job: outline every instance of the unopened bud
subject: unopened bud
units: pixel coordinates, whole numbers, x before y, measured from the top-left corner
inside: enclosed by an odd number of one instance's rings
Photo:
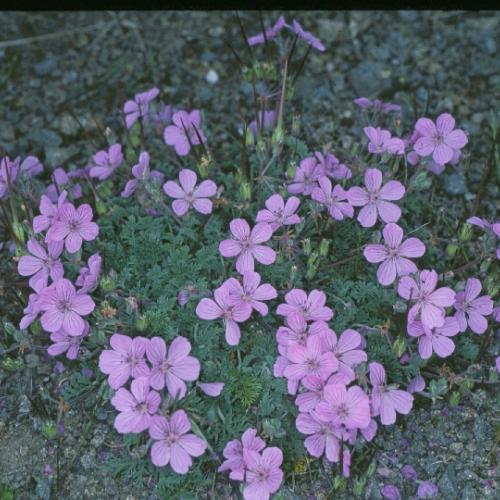
[[[453,243],[449,243],[446,248],[446,252],[449,257],[454,257],[456,254],[458,250],[458,246],[457,245]]]
[[[403,354],[406,348],[406,343],[404,339],[400,338],[397,338],[393,344],[392,348],[394,353],[397,357],[401,357]]]
[[[292,120],[292,134],[297,136],[298,135],[300,134],[301,123],[300,118],[301,118],[299,114],[294,114]]]
[[[25,234],[24,229],[22,224],[18,222],[13,222],[12,225],[12,229],[15,236],[18,241],[23,242],[25,241]]]
[[[145,331],[147,327],[147,322],[148,324],[147,318],[143,315],[142,315],[138,317],[136,321],[136,329],[141,332]]]
[[[100,281],[99,284],[101,289],[105,292],[111,292],[114,288],[114,280],[109,276],[103,276]]]
[[[274,148],[279,147],[281,147],[282,143],[283,143],[284,133],[282,126],[278,126],[274,131],[272,136],[272,140],[271,141]]]
[[[107,209],[106,204],[101,200],[99,200],[96,204],[96,210],[98,215],[103,215],[106,213]]]
[[[498,293],[499,289],[498,276],[494,275],[490,275],[486,278],[485,283],[485,289],[487,293],[490,297],[495,298]]]
[[[286,175],[287,173],[287,178],[291,180],[292,179],[294,179],[297,167],[295,163],[290,163],[287,168]]]
[[[252,196],[252,190],[251,185],[247,182],[245,181],[241,183],[240,188],[240,194],[241,198],[245,201],[250,201]]]
[[[459,237],[460,241],[464,242],[469,241],[470,241],[471,238],[473,233],[473,226],[467,223],[464,223],[461,230]]]
[[[302,243],[304,255],[308,256],[310,255],[312,250],[310,238],[305,238]]]
[[[208,155],[204,154],[201,158],[200,162],[198,166],[198,171],[201,177],[204,178],[208,177],[209,173],[209,168],[211,163],[211,159]]]
[[[456,391],[455,391],[451,394],[450,398],[449,403],[451,407],[455,407],[459,404],[461,397],[460,392]]]
[[[324,239],[322,239],[320,244],[319,253],[321,257],[326,257],[328,254],[330,244],[330,240]]]
[[[255,141],[254,136],[251,129],[247,128],[246,131],[245,143],[247,147],[254,145]]]

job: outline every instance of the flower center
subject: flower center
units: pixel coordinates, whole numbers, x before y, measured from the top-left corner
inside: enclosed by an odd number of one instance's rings
[[[136,358],[134,354],[127,356],[127,362],[132,368],[136,366],[137,362]]]
[[[73,220],[69,222],[69,227],[71,232],[78,230],[79,226],[79,222],[75,220]]]
[[[169,444],[173,444],[174,443],[178,440],[179,436],[175,433],[173,432],[169,432],[166,436],[166,440]]]
[[[71,301],[67,300],[60,300],[57,307],[61,313],[66,313],[70,311],[71,309]]]
[[[377,192],[369,192],[369,203],[373,203],[377,201],[379,197],[379,193]]]
[[[307,362],[307,364],[311,370],[316,370],[319,368],[319,364],[317,360],[315,359],[308,359]]]
[[[349,413],[348,410],[348,409],[344,402],[343,404],[339,405],[337,409],[337,413],[339,417],[343,418],[347,418]]]
[[[170,369],[172,366],[166,359],[165,362],[164,360],[160,366],[160,371],[163,373],[167,373]]]

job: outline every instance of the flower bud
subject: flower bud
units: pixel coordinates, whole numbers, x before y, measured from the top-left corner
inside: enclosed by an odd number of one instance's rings
[[[292,134],[296,136],[300,134],[300,130],[301,126],[300,118],[301,118],[299,114],[294,114],[292,120],[292,129],[291,127]]]
[[[24,229],[22,224],[18,222],[13,222],[12,225],[12,229],[15,236],[18,241],[23,242],[25,241],[25,234]]]
[[[467,223],[464,223],[461,230],[459,237],[460,241],[464,242],[469,241],[470,241],[471,238],[473,233],[473,226]]]
[[[302,243],[304,255],[308,256],[310,255],[312,250],[310,238],[305,238]]]
[[[203,178],[207,178],[209,173],[209,168],[211,163],[211,159],[208,155],[204,154],[201,158],[200,162],[198,165],[198,171],[201,177]]]
[[[403,354],[406,348],[406,344],[405,340],[401,338],[397,338],[393,344],[392,348],[394,353],[397,357],[401,357]]]
[[[247,128],[246,131],[245,143],[247,147],[253,146],[255,142],[254,137],[254,136],[251,129]]]
[[[244,181],[243,181],[240,186],[240,194],[241,198],[245,201],[250,201],[252,196],[252,190],[251,186],[248,182]]]
[[[320,261],[318,252],[312,252],[308,259],[307,265],[306,278],[310,280],[313,279],[318,269]]]
[[[138,317],[136,321],[136,328],[139,332],[143,332],[146,330],[148,321],[147,322],[147,318],[143,315],[142,315]]]
[[[397,300],[393,307],[394,312],[399,313],[404,313],[407,311],[408,307],[406,303],[400,300]]]
[[[490,275],[486,278],[485,283],[485,288],[486,292],[490,297],[495,298],[499,291],[498,276],[494,275]]]
[[[287,168],[286,175],[287,173],[287,178],[291,180],[292,179],[294,179],[297,167],[295,163],[290,163]]]
[[[326,257],[328,254],[330,244],[330,240],[324,239],[322,239],[320,245],[319,251],[319,255],[322,257]]]
[[[453,258],[456,254],[458,250],[458,246],[457,245],[453,243],[449,243],[446,248],[446,252],[448,256]]]
[[[101,288],[104,292],[111,292],[114,288],[115,284],[113,279],[109,276],[103,276],[101,279],[99,284]]]
[[[51,421],[47,421],[42,424],[42,426],[41,430],[43,435],[48,439],[54,439],[57,435],[57,427],[55,423]]]
[[[455,407],[459,404],[461,397],[460,392],[456,391],[455,391],[451,394],[450,398],[449,403],[451,407]]]
[[[277,126],[272,135],[271,144],[272,142],[273,148],[281,148],[283,142],[284,136],[284,132],[282,126]]]
[[[106,204],[101,200],[99,200],[96,204],[96,211],[98,215],[103,215],[106,213],[107,209]]]

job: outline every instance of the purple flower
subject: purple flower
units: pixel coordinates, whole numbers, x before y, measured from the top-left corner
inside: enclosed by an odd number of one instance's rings
[[[425,379],[419,374],[412,379],[409,384],[407,390],[410,393],[417,393],[422,392],[425,388]]]
[[[340,451],[339,432],[331,422],[323,422],[312,414],[308,413],[300,413],[296,420],[296,429],[303,434],[308,435],[304,442],[305,447],[311,456],[319,459],[324,453],[328,461],[333,462],[338,462],[340,458]]]
[[[500,373],[500,356],[497,356],[495,362],[496,371],[499,373]]]
[[[277,297],[277,293],[274,287],[269,284],[260,284],[261,277],[258,273],[251,271],[243,273],[243,284],[234,278],[230,278],[224,283],[228,286],[230,299],[233,305],[241,305],[247,303],[254,309],[264,316],[268,314],[268,306],[261,301],[271,300]]]
[[[255,451],[243,448],[243,455],[246,468],[246,476],[245,474],[246,485],[243,494],[245,500],[268,500],[271,494],[275,493],[279,488],[283,480],[283,473],[280,467],[283,460],[283,455],[281,450],[276,447],[268,447],[260,454]]]
[[[257,223],[251,231],[247,222],[243,219],[233,219],[230,223],[230,229],[234,238],[221,241],[219,247],[219,251],[223,257],[231,257],[238,256],[236,263],[236,269],[242,275],[245,271],[254,271],[254,259],[265,265],[269,265],[275,262],[276,256],[276,252],[271,248],[261,245],[272,237],[272,229],[270,225],[266,223]]]
[[[368,147],[368,151],[373,154],[382,154],[387,152],[393,154],[400,155],[404,154],[405,145],[402,139],[396,138],[391,138],[391,133],[378,127],[377,128],[371,127],[365,127],[363,130],[369,140]]]
[[[127,129],[130,129],[139,118],[144,118],[148,115],[149,109],[149,103],[157,97],[159,93],[159,89],[155,88],[151,88],[150,90],[136,94],[134,100],[130,100],[125,103],[123,110],[124,110]]]
[[[363,207],[360,211],[357,218],[363,227],[371,227],[375,225],[378,215],[382,221],[387,223],[392,222],[396,222],[401,216],[401,209],[390,201],[399,200],[405,195],[405,187],[398,181],[390,180],[382,187],[382,172],[375,168],[366,170],[364,178],[366,189],[357,186],[349,188],[348,195],[350,203],[354,206],[359,206]]]
[[[37,318],[41,311],[39,306],[40,296],[40,292],[45,288],[41,287],[39,289],[35,289],[36,293],[30,294],[28,298],[28,303],[27,307],[23,311],[24,315],[21,320],[19,326],[20,329],[23,330],[27,329],[30,324]]]
[[[265,201],[266,209],[261,210],[257,213],[256,222],[264,222],[269,224],[274,232],[275,231],[284,225],[292,225],[301,223],[301,218],[295,213],[299,207],[300,201],[297,197],[293,196],[289,197],[285,203],[283,198],[278,194],[274,194]]]
[[[42,327],[49,332],[55,332],[63,328],[68,334],[77,336],[83,334],[85,323],[81,316],[89,315],[95,309],[95,304],[89,295],[83,294],[77,294],[73,285],[69,280],[62,278],[41,291],[38,306],[44,312],[41,318]]]
[[[263,110],[260,112],[259,119],[260,120],[259,124],[262,129],[266,130],[274,127],[277,121],[277,114],[274,110],[269,111]],[[252,133],[253,137],[256,138],[257,136],[257,124],[255,119],[249,123],[248,128]]]
[[[405,276],[401,278],[398,287],[398,293],[402,298],[415,302],[409,312],[409,322],[413,321],[419,313],[424,326],[430,329],[444,325],[445,318],[445,308],[452,305],[455,301],[455,292],[451,289],[447,287],[443,287],[436,290],[438,276],[436,271],[422,270],[417,277],[418,283],[413,277]]]
[[[232,440],[227,443],[223,451],[223,455],[226,459],[218,469],[218,472],[222,472],[230,470],[230,479],[241,481],[245,480],[244,479],[246,465],[243,456],[243,450],[249,450],[259,452],[265,448],[265,443],[261,438],[257,436],[257,430],[250,428],[243,433],[241,440]]]
[[[64,329],[51,333],[50,338],[53,343],[47,350],[48,354],[52,356],[56,356],[65,352],[67,359],[74,360],[77,358],[81,343],[84,337],[88,335],[90,327],[88,322],[86,320],[85,323],[84,330],[81,335],[76,336],[74,335],[69,335]]]
[[[39,209],[41,214],[34,217],[33,222],[33,230],[35,233],[39,233],[49,228],[58,217],[59,209],[66,203],[67,193],[64,189],[59,196],[57,202],[57,206],[53,204],[49,197],[45,195],[41,196]]]
[[[433,483],[429,481],[424,481],[419,485],[417,493],[419,498],[423,499],[432,498],[436,496],[438,494],[439,490],[437,486]]]
[[[166,386],[171,397],[175,399],[180,399],[184,397],[186,393],[186,381],[194,381],[198,379],[200,370],[200,363],[197,359],[189,355],[191,348],[190,342],[182,336],[177,336],[171,343],[168,349],[164,340],[159,337],[153,337],[147,345],[146,350],[147,357],[152,366],[150,377],[150,383],[152,387],[157,390],[161,390]]]
[[[323,321],[316,321],[312,323],[309,328],[303,313],[302,312],[294,311],[287,315],[285,318],[286,325],[278,328],[276,335],[276,341],[284,346],[297,343],[304,345],[308,335],[313,335],[329,329],[327,323]]]
[[[411,465],[407,464],[402,467],[401,472],[403,476],[405,479],[415,481],[417,478],[417,474],[415,470]]]
[[[346,165],[341,163],[332,153],[327,153],[325,157],[321,152],[315,152],[314,154],[323,173],[325,175],[335,180],[349,179],[352,178],[352,172]]]
[[[12,186],[15,182],[19,168],[19,160],[11,161],[8,156],[4,156],[0,162],[0,199],[4,197],[10,186]]]
[[[369,108],[373,106],[373,104],[371,100],[365,97],[358,97],[360,98],[356,98],[353,102],[358,106],[365,109]]]
[[[324,400],[318,404],[315,411],[317,415],[322,421],[331,422],[337,427],[342,425],[349,429],[362,429],[366,427],[370,424],[370,409],[369,398],[365,392],[358,386],[351,386],[348,390],[344,384],[329,384],[324,389]]]
[[[33,156],[27,156],[23,161],[20,166],[20,171],[24,173],[28,177],[32,177],[37,175],[43,171],[43,166],[39,160],[39,159]]]
[[[77,278],[75,284],[80,287],[79,293],[86,293],[92,291],[96,288],[100,275],[102,263],[102,259],[99,254],[95,254],[88,258],[87,266],[81,267]]]
[[[401,498],[400,492],[398,488],[394,485],[384,485],[381,489],[381,493],[383,498],[390,500],[400,500]]]
[[[382,262],[377,271],[377,277],[380,284],[385,285],[389,285],[393,283],[397,276],[405,276],[417,272],[417,268],[415,264],[408,259],[421,257],[425,252],[425,246],[418,238],[408,238],[403,243],[403,229],[395,223],[388,223],[383,229],[384,245],[380,244],[370,244],[366,246],[363,253],[365,257],[369,262],[374,263]]]
[[[373,107],[377,111],[385,113],[395,112],[399,112],[401,110],[401,106],[396,104],[384,102],[378,99],[373,100],[373,101],[365,97],[361,97],[354,100],[353,102],[357,105],[362,108],[369,108]]]
[[[411,411],[413,404],[413,396],[406,391],[396,389],[392,388],[386,384],[386,375],[384,367],[380,364],[376,362],[369,363],[369,377],[373,388],[371,398],[373,416],[380,415],[380,420],[383,425],[391,425],[395,423],[396,419],[396,412],[402,414],[406,415]]]
[[[309,196],[317,185],[317,181],[323,174],[323,170],[314,157],[307,157],[301,161],[294,178],[292,182],[288,187],[288,192],[294,194],[299,194],[301,193],[306,196]]]
[[[290,363],[284,370],[284,375],[287,379],[296,380],[300,380],[309,375],[315,375],[325,379],[338,369],[339,363],[331,351],[326,350],[321,338],[319,335],[314,335],[307,338],[304,346],[298,343],[289,345],[287,349],[287,357]]]
[[[421,135],[416,141],[414,147],[416,153],[423,157],[432,155],[432,158],[437,164],[442,165],[449,163],[453,156],[454,151],[462,149],[467,144],[468,140],[463,130],[459,129],[454,129],[455,125],[455,120],[450,114],[444,113],[436,119],[436,124],[431,120],[427,118],[421,118],[416,122],[415,129]]]
[[[260,44],[264,44],[266,40],[268,41],[272,39],[280,32],[283,27],[288,26],[284,17],[280,16],[273,26],[265,28],[265,36],[262,32],[248,38],[247,41],[250,46]]]
[[[197,382],[196,385],[207,395],[211,397],[218,397],[221,393],[224,387],[224,383],[218,382],[207,383]]]
[[[207,447],[206,442],[194,434],[188,432],[192,429],[187,415],[184,410],[176,410],[169,419],[158,415],[152,417],[149,428],[150,437],[155,441],[151,449],[151,457],[153,464],[159,467],[166,466],[168,463],[174,471],[179,474],[186,474],[192,465],[192,457],[197,457],[202,455],[205,451]]]
[[[45,192],[49,199],[54,203],[56,203],[64,186],[68,186],[68,190],[71,186],[69,186],[70,180],[70,174],[75,173],[73,172],[67,173],[63,168],[59,167],[54,170],[52,174],[52,178],[54,182],[48,186]],[[82,189],[80,184],[75,184],[70,191],[73,199],[77,199],[83,196]]]
[[[176,153],[180,156],[184,156],[188,154],[192,145],[198,145],[206,142],[206,138],[203,133],[200,127],[201,119],[201,115],[199,110],[194,110],[189,113],[185,111],[179,111],[174,114],[172,120],[173,124],[165,128],[164,133],[164,140],[167,145],[174,146]]]
[[[418,338],[418,348],[421,359],[429,359],[434,351],[438,357],[443,358],[450,356],[453,352],[455,348],[454,342],[449,338],[459,333],[459,323],[455,317],[446,317],[443,326],[430,329],[425,327],[421,321],[413,321],[408,324],[408,335]]]
[[[149,165],[150,157],[147,152],[141,152],[139,159],[139,163],[133,166],[132,171],[133,179],[128,181],[124,189],[121,194],[121,196],[126,198],[132,195],[140,184],[154,181],[163,182],[164,178],[164,174],[156,170],[151,171]]]
[[[99,360],[99,368],[102,373],[109,375],[108,382],[111,387],[116,390],[125,384],[131,376],[135,379],[142,377],[149,377],[150,370],[145,361],[144,357],[149,340],[143,337],[138,337],[132,338],[115,332],[110,339],[111,350],[105,350],[101,352]]]
[[[289,316],[293,313],[298,313],[302,315],[306,321],[329,321],[333,316],[333,310],[325,305],[326,301],[326,297],[325,293],[319,290],[312,290],[308,296],[304,290],[298,289],[293,289],[285,295],[285,299],[286,303],[278,305],[277,314],[284,316]]]
[[[237,323],[246,321],[250,317],[252,310],[251,304],[242,301],[234,306],[229,294],[229,289],[227,285],[223,285],[214,291],[214,299],[204,298],[200,301],[196,308],[196,315],[200,318],[206,320],[212,320],[220,318],[224,319],[225,329],[225,336],[226,342],[230,345],[238,345],[240,340],[240,329]]]
[[[162,400],[158,392],[150,390],[150,385],[147,377],[140,377],[133,380],[131,384],[131,391],[122,387],[118,389],[114,396],[111,400],[111,404],[120,412],[116,417],[114,423],[115,429],[120,433],[139,433],[149,428],[151,423],[152,417],[158,409]]]
[[[212,201],[208,199],[216,194],[217,188],[216,184],[210,180],[205,180],[196,188],[197,175],[194,171],[187,169],[182,169],[179,174],[179,184],[173,181],[168,181],[163,185],[163,189],[166,194],[175,200],[172,205],[173,210],[178,216],[182,216],[186,214],[188,210],[192,207],[197,211],[203,214],[208,214],[212,212]]]
[[[456,309],[455,317],[458,321],[459,327],[461,332],[465,332],[468,325],[473,332],[477,334],[482,334],[486,331],[488,324],[485,316],[490,315],[493,310],[493,300],[487,295],[479,296],[482,289],[481,282],[476,278],[469,278],[466,283],[465,290],[456,294],[456,300],[453,307]]]
[[[58,212],[58,219],[54,221],[47,233],[46,241],[50,242],[57,241],[64,241],[66,250],[70,253],[74,253],[81,249],[83,240],[87,241],[91,241],[95,239],[99,232],[99,228],[97,224],[91,221],[93,217],[92,208],[87,204],[82,204],[76,210],[73,204],[69,203],[64,203]]]
[[[293,30],[297,36],[309,45],[315,49],[321,52],[325,51],[325,47],[320,40],[320,39],[315,36],[311,33],[304,30],[301,26],[297,20],[293,20]]]
[[[61,254],[64,246],[62,242],[50,242],[46,249],[32,237],[27,244],[28,251],[33,255],[22,256],[18,263],[18,271],[21,276],[32,276],[29,281],[29,285],[36,290],[47,286],[49,277],[54,281],[61,279],[64,275],[64,269],[59,257]]]
[[[94,155],[89,173],[90,177],[95,177],[102,181],[110,177],[115,170],[120,166],[123,160],[122,146],[119,144],[113,144],[107,151],[103,150],[98,152]]]
[[[337,220],[343,220],[344,216],[350,218],[353,216],[354,212],[353,208],[349,202],[347,192],[339,185],[335,185],[332,191],[332,183],[327,177],[323,176],[318,179],[319,187],[314,188],[311,194],[312,199],[326,206],[331,217]]]

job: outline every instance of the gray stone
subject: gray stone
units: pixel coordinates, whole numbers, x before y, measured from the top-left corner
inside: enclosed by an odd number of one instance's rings
[[[391,84],[390,80],[387,78],[383,78],[383,71],[387,69],[385,66],[380,63],[363,60],[349,72],[349,78],[352,86],[355,88],[357,95],[362,96],[370,96],[378,94],[390,88]]]
[[[47,58],[38,63],[34,66],[35,73],[38,75],[42,76],[46,76],[57,68],[57,62],[55,58],[51,57],[47,57]]]
[[[49,500],[50,498],[51,485],[49,479],[44,477],[42,477],[37,479],[37,484],[35,490],[36,497],[45,500]]]
[[[446,468],[444,473],[441,477],[437,484],[440,492],[444,499],[449,500],[456,500],[459,496],[459,491],[455,469],[453,465],[449,464]]]
[[[447,193],[453,195],[459,195],[463,194],[467,192],[467,187],[464,175],[456,173],[454,173],[444,177],[444,188]]]

